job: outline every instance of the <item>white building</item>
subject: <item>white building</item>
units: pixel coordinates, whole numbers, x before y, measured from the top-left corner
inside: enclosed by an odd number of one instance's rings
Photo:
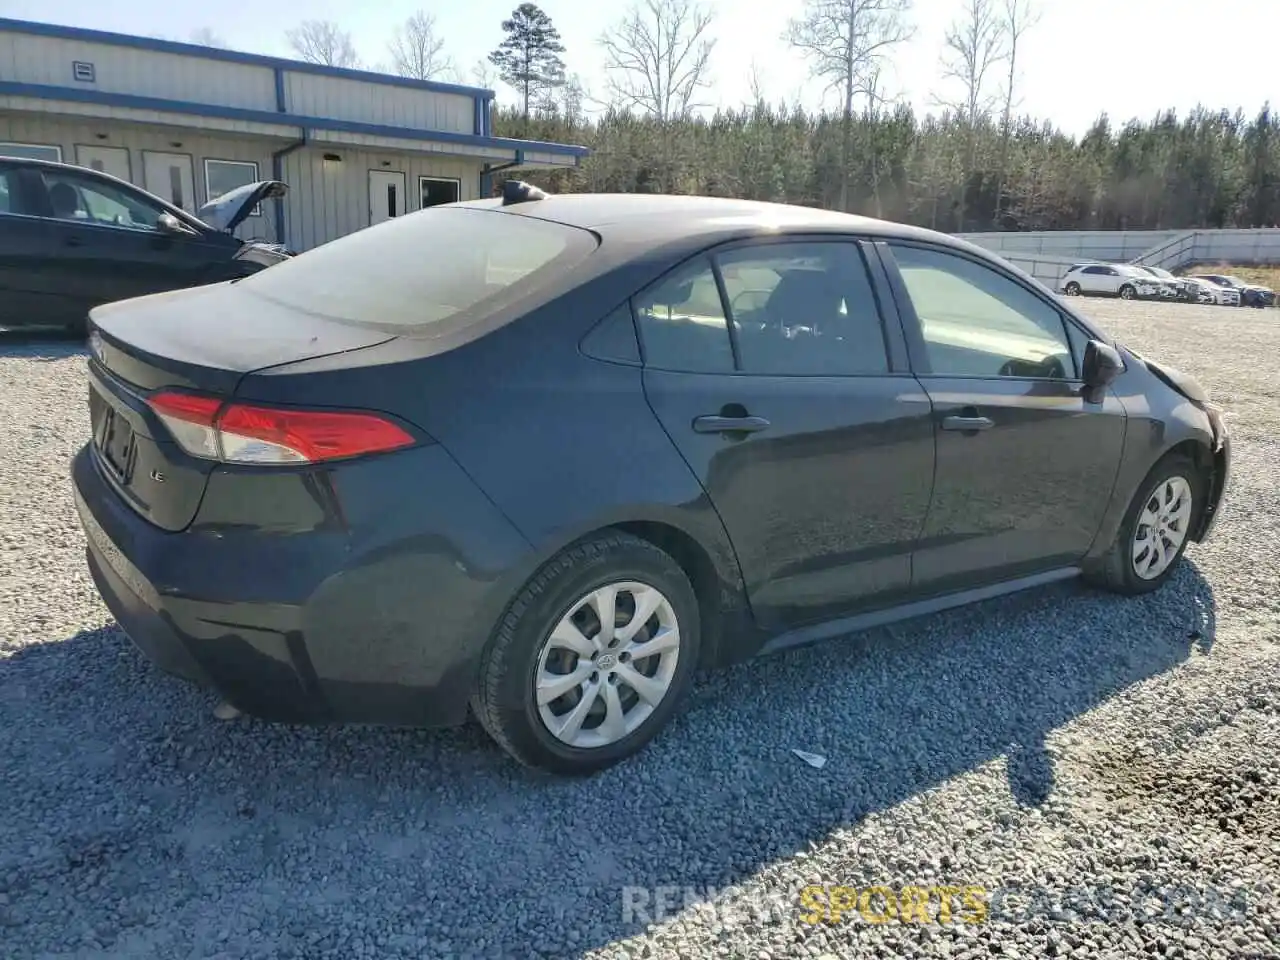
[[[193,212],[213,197],[242,184],[262,179],[281,179],[291,186],[288,197],[268,203],[236,231],[242,236],[280,241],[300,251],[387,218],[437,203],[489,195],[489,177],[498,170],[575,166],[588,151],[581,146],[497,138],[491,135],[492,90],[416,80],[155,39],[0,18],[0,154],[77,163],[114,174]]]

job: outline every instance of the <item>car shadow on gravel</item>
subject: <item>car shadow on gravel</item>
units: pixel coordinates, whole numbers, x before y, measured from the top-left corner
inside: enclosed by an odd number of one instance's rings
[[[156,670],[111,626],[55,642],[29,644],[0,662],[0,783],[5,784],[5,816],[0,819],[0,918],[24,944],[45,939],[93,955],[355,956],[351,943],[367,941],[376,956],[567,957],[643,931],[660,887],[703,891],[748,883],[772,863],[979,767],[971,816],[1006,817],[1052,798],[1055,773],[1046,736],[1131,687],[1211,651],[1215,629],[1213,590],[1191,562],[1156,594],[1127,601],[1070,583],[791,652],[699,678],[688,709],[641,756],[588,780],[554,780],[526,771],[507,759],[474,725],[446,732],[294,727],[212,719],[213,697]],[[814,877],[820,882],[908,882],[910,878]],[[793,747],[821,755],[828,762],[816,769],[791,753]],[[934,821],[940,837],[962,837],[962,824]],[[905,874],[927,865],[902,862]]]
[[[41,362],[55,361],[77,356],[87,356],[87,351],[84,336],[68,333],[32,333],[0,330],[0,359],[13,358]]]

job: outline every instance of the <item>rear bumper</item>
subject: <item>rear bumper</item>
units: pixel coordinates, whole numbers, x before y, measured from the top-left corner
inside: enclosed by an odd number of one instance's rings
[[[167,533],[132,512],[101,476],[88,446],[72,460],[73,495],[86,536],[89,571],[110,612],[137,647],[161,669],[210,688],[245,713],[271,721],[369,723],[402,726],[448,726],[464,720],[479,653],[510,589],[501,574],[527,556],[527,546],[439,447],[414,452],[432,462],[429,474],[438,507],[410,508],[391,518],[398,533],[392,542],[356,543],[345,530],[274,536],[197,524],[183,533]],[[439,520],[430,534],[420,524]]]

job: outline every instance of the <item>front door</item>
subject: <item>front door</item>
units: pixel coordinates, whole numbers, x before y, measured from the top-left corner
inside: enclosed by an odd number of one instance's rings
[[[1050,300],[1018,280],[957,252],[921,245],[891,243],[885,248],[889,269],[899,271],[907,303],[900,304],[913,350],[913,365],[933,404],[937,446],[936,478],[928,519],[914,558],[914,588],[930,594],[1011,579],[1077,563],[1089,549],[1107,508],[1120,462],[1126,426],[1124,407],[1109,391],[1097,404],[1084,399],[1078,370],[1080,331]]]
[[[404,214],[406,210],[406,178],[404,173],[398,171],[370,170],[369,178],[370,226]]]
[[[195,195],[192,157],[187,154],[143,151],[144,185],[147,191],[190,213],[195,213],[198,208]]]
[[[98,304],[207,282],[229,261],[232,251],[217,235],[186,236],[166,233],[158,227],[163,208],[140,190],[114,183],[88,170],[58,169],[42,173],[51,215],[47,221],[56,239],[57,251],[51,261],[59,274],[61,294],[66,297],[73,321],[81,321],[89,309]]]
[[[127,182],[131,181],[131,169],[129,153],[126,148],[80,144],[76,146],[76,164],[81,166],[111,175]]]
[[[846,241],[774,242],[739,246],[688,262],[633,300],[645,355],[645,390],[656,415],[703,484],[734,545],[757,623],[769,630],[783,630],[893,602],[910,587],[911,553],[925,519],[933,478],[934,443],[928,400],[916,379],[888,358],[885,333],[860,245]]]

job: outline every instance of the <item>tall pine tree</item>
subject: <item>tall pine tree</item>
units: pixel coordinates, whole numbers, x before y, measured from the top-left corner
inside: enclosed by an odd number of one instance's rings
[[[498,68],[502,80],[522,92],[524,128],[527,136],[531,102],[551,89],[565,83],[565,64],[559,55],[565,51],[559,34],[548,15],[535,4],[527,2],[517,7],[502,25],[506,38],[489,56],[489,61]]]

